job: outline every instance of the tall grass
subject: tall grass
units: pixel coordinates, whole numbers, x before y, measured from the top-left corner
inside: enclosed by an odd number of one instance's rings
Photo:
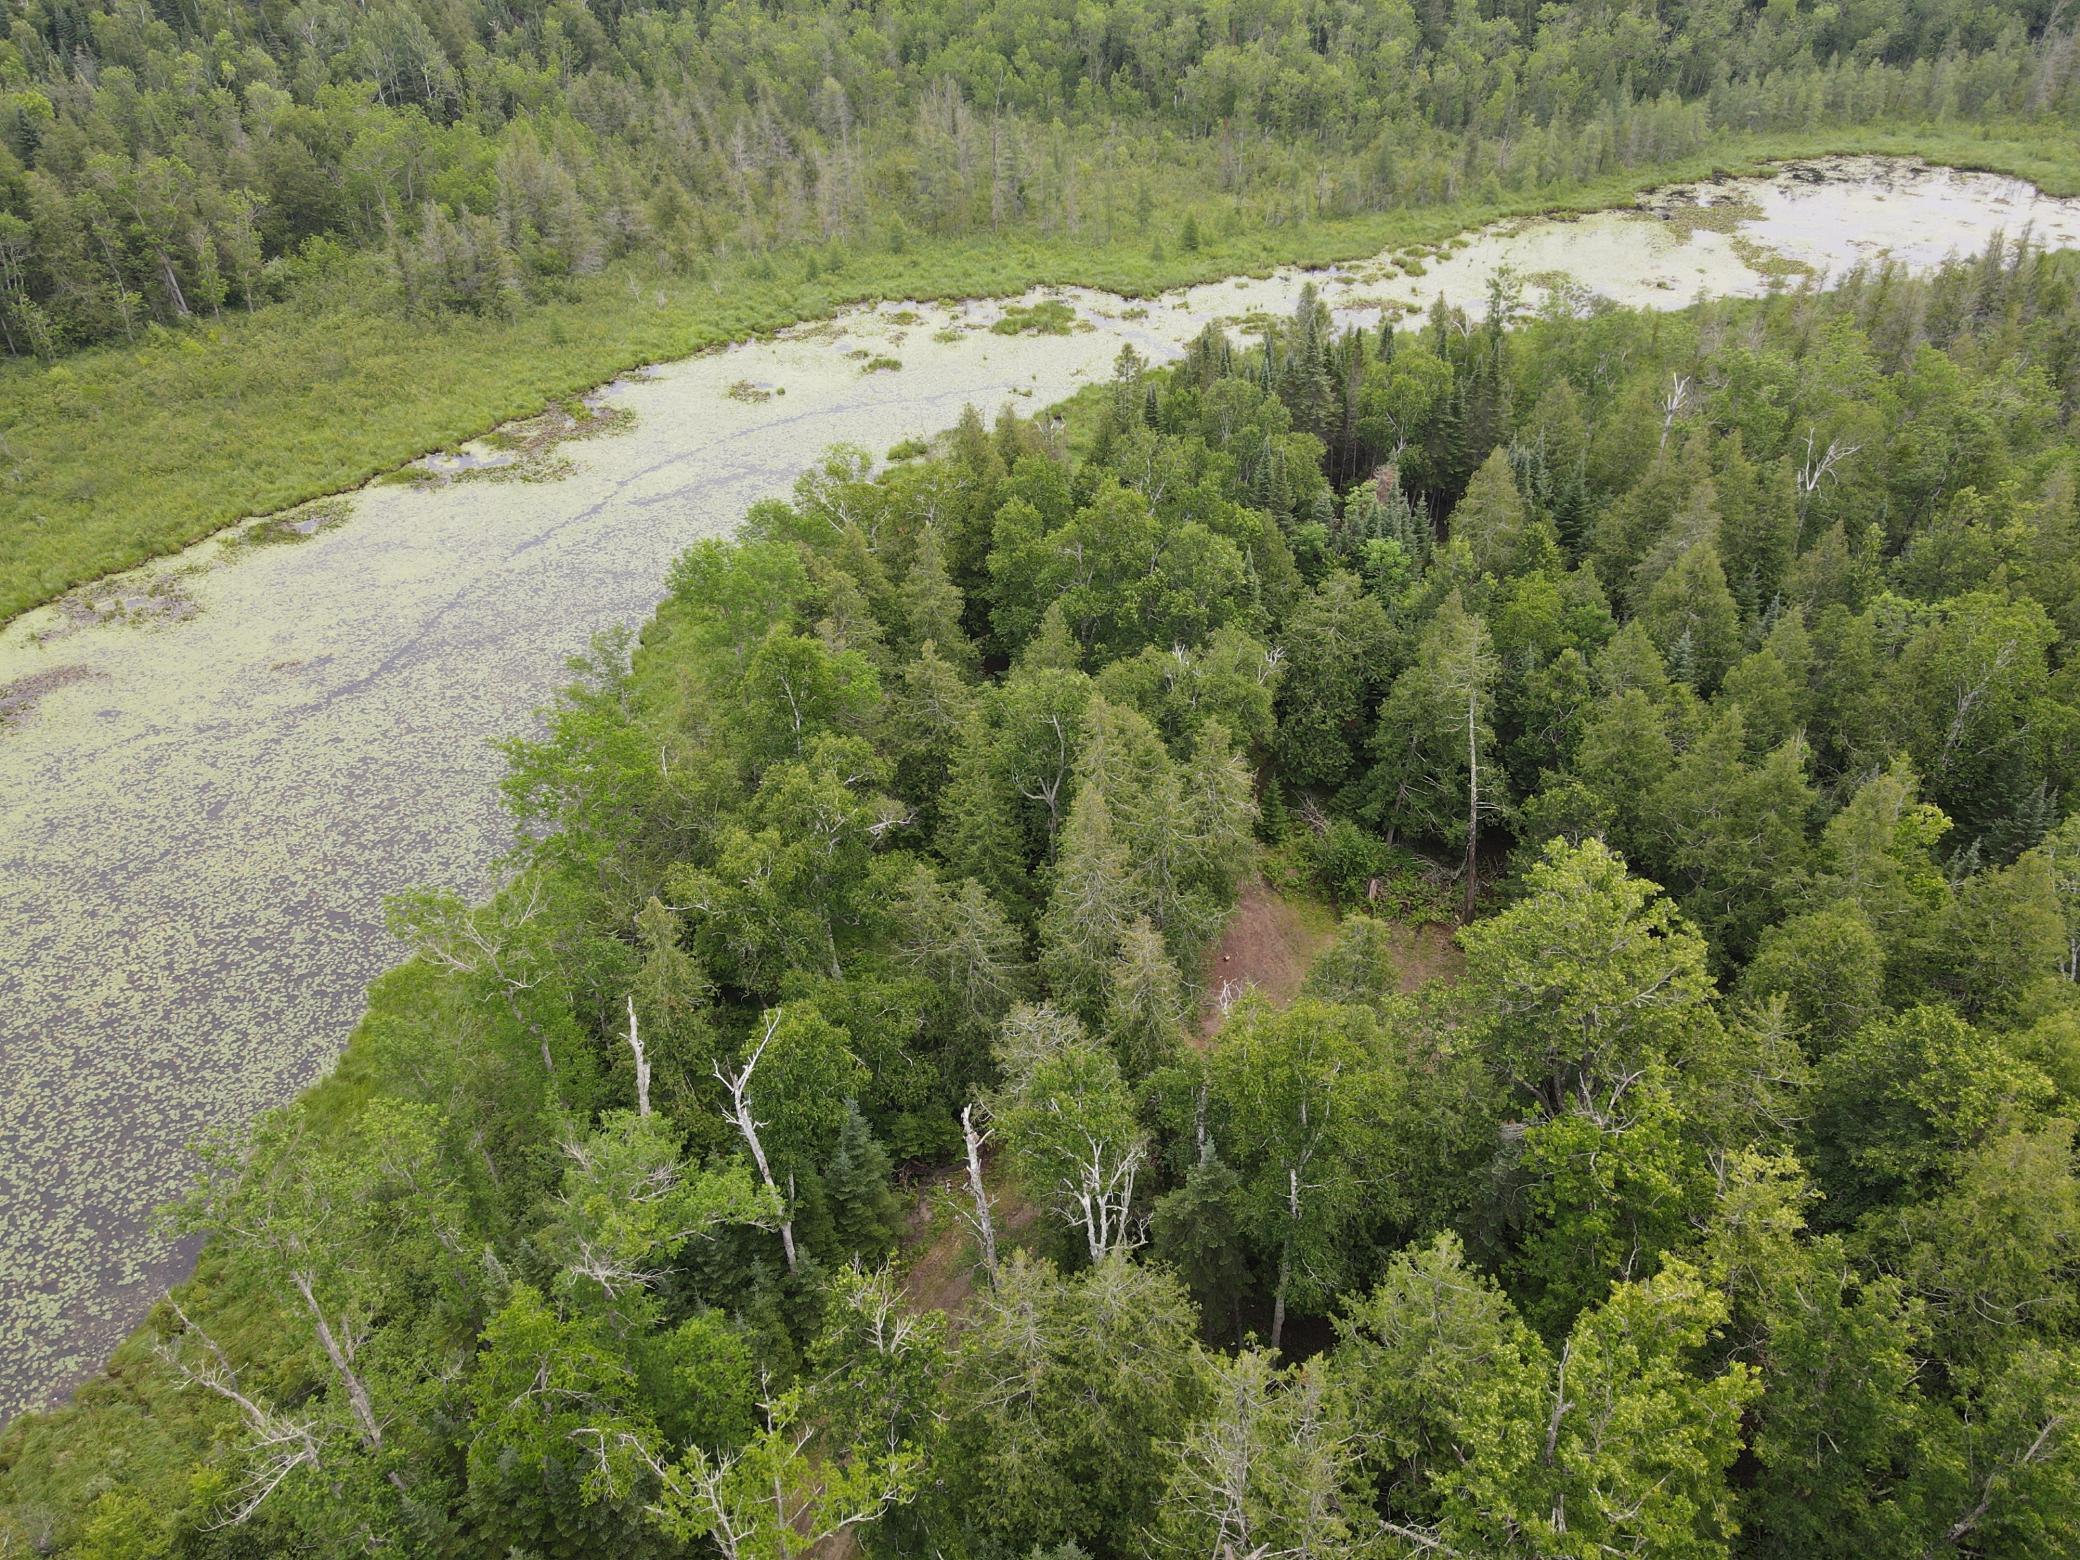
[[[189,545],[228,523],[343,489],[635,367],[775,330],[864,299],[1002,295],[1044,284],[1084,284],[1135,295],[1287,263],[1320,264],[1443,236],[1495,218],[1614,204],[1646,184],[1752,170],[1768,159],[1843,151],[1917,153],[1933,160],[2018,174],[2056,193],[2080,192],[2080,148],[2062,128],[2019,125],[1968,131],[1903,127],[1730,137],[1705,156],[1631,170],[1554,193],[1375,213],[1352,219],[1226,230],[1219,202],[1176,197],[1158,208],[1149,227],[1102,242],[1023,229],[889,252],[854,252],[835,273],[794,255],[717,264],[705,278],[669,275],[639,262],[582,281],[570,298],[529,307],[511,319],[407,319],[369,303],[382,289],[366,270],[329,301],[287,303],[186,333],[157,331],[136,347],[94,350],[47,367],[19,362],[0,370],[0,622],[87,581]],[[1188,253],[1177,238],[1188,215],[1204,238]]]

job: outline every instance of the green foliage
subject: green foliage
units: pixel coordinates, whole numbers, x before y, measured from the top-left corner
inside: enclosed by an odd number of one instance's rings
[[[1000,318],[990,325],[992,332],[1003,335],[1066,335],[1073,329],[1076,318],[1074,307],[1060,299],[1046,299],[1031,305],[1013,305],[1006,308]]]
[[[1939,1008],[1921,1007],[1869,1025],[1849,1038],[1820,1065],[1810,1128],[1812,1164],[1828,1199],[1825,1210],[1831,1222],[1846,1224],[1876,1205],[1921,1198],[1940,1188],[1959,1166],[1959,1156],[2002,1125],[2023,1123],[2052,1098],[2050,1079],[2008,1055],[1995,1037],[1976,1031],[1952,1013]]]
[[[244,1138],[214,1143],[178,1225],[207,1239],[196,1275],[65,1416],[25,1418],[0,1447],[0,1541],[89,1553],[797,1553],[850,1533],[867,1553],[1019,1557],[1276,1548],[1338,1554],[2037,1554],[2071,1549],[2076,1480],[2075,916],[2071,652],[2072,264],[2004,246],[1973,264],[1662,318],[1556,309],[1509,332],[1438,307],[1417,332],[1340,335],[1314,296],[1245,347],[1209,331],[1166,373],[1130,357],[1086,402],[1074,459],[1032,424],[967,416],[934,453],[876,477],[861,451],[836,450],[729,541],[690,548],[648,633],[597,644],[538,736],[509,750],[519,841],[487,903],[422,891],[390,907],[413,961],[383,981],[339,1075]],[[819,146],[874,147],[886,105],[839,111],[849,62],[831,55],[814,82]],[[979,1239],[901,1252],[912,1175],[949,1193]],[[1260,911],[1305,882],[1352,910],[1319,956]],[[490,239],[451,213],[452,284],[501,285]],[[564,32],[575,80],[614,79],[602,47],[644,11]],[[519,223],[511,264],[523,290],[553,274],[554,236]],[[1214,941],[1266,991],[1223,1008],[1205,989]],[[859,244],[817,241],[816,277],[881,275]],[[1422,53],[1470,27],[1512,27],[1468,15],[1410,22]],[[1458,946],[1394,923],[1435,918],[1457,872]],[[1813,477],[1806,435],[1860,451]],[[1063,146],[1097,120],[1079,76]],[[958,85],[912,127],[959,121]],[[1667,412],[1671,375],[1708,388]]]
[[[1722,1478],[1739,1445],[1741,1412],[1756,1395],[1756,1380],[1744,1364],[1700,1380],[1684,1363],[1725,1319],[1725,1302],[1680,1264],[1649,1283],[1620,1285],[1603,1306],[1583,1316],[1555,1356],[1516,1320],[1506,1300],[1465,1269],[1457,1244],[1445,1238],[1426,1251],[1396,1257],[1382,1286],[1343,1324],[1360,1430],[1381,1435],[1377,1467],[1389,1490],[1404,1480],[1432,1486],[1422,1509],[1442,1542],[1484,1553],[1592,1555],[1623,1547],[1659,1554],[1720,1554],[1733,1528],[1732,1502]]]
[[[1101,1552],[1110,1536],[1132,1532],[1154,1520],[1164,1488],[1164,1463],[1156,1448],[1182,1424],[1205,1390],[1192,1340],[1191,1305],[1172,1277],[1117,1255],[1072,1279],[1020,1255],[1005,1265],[991,1289],[979,1297],[946,1386],[947,1485],[933,1496],[936,1529],[980,1552],[1019,1554],[1034,1546],[1075,1542]]]
[[[1628,1093],[1656,1067],[1700,1067],[1712,1064],[1721,1034],[1702,942],[1652,884],[1631,875],[1615,854],[1592,840],[1574,848],[1555,841],[1527,875],[1527,894],[1519,903],[1461,933],[1469,961],[1462,999],[1482,1035],[1483,1056],[1511,1083],[1519,1104],[1550,1120],[1577,1108],[1606,1123],[1619,1117]]]

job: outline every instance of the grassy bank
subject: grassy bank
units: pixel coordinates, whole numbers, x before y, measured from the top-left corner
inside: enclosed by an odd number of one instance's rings
[[[646,362],[677,358],[873,298],[991,296],[1047,284],[1084,284],[1136,295],[1287,263],[1318,264],[1426,241],[1498,218],[1612,205],[1645,185],[1753,169],[1772,159],[1848,151],[1888,152],[2019,175],[2054,193],[2080,193],[2080,150],[2059,126],[2014,125],[1967,129],[1897,127],[1729,137],[1706,156],[1634,169],[1556,193],[1387,211],[1347,220],[1225,231],[1218,204],[1174,202],[1157,210],[1148,229],[1116,233],[1111,242],[1024,230],[851,256],[811,281],[804,257],[724,262],[699,279],[628,264],[582,282],[571,298],[532,307],[509,321],[454,316],[416,321],[366,307],[367,277],[334,300],[284,304],[192,333],[158,332],[140,347],[89,352],[52,365],[9,364],[0,380],[0,621],[82,583],[181,548],[236,520],[335,492]],[[1188,213],[1207,239],[1190,253],[1178,241]]]

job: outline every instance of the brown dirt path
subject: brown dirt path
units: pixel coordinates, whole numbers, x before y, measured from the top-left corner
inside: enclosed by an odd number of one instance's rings
[[[1278,1006],[1297,997],[1314,962],[1336,937],[1337,919],[1324,905],[1284,897],[1259,875],[1246,881],[1225,929],[1209,955],[1204,975],[1205,1005],[1193,1039],[1202,1046],[1220,1027],[1229,1006],[1251,989]],[[1401,993],[1410,993],[1434,980],[1456,981],[1465,961],[1452,924],[1390,922],[1392,947]]]

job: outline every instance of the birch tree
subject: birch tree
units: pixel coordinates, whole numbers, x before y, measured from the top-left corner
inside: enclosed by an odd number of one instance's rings
[[[205,1148],[202,1182],[172,1211],[173,1230],[234,1240],[271,1287],[284,1317],[300,1327],[319,1364],[307,1398],[293,1413],[267,1402],[209,1335],[194,1327],[192,1350],[176,1339],[173,1357],[187,1383],[237,1404],[246,1436],[240,1448],[248,1470],[225,1520],[243,1521],[323,1466],[336,1491],[356,1485],[342,1507],[382,1526],[396,1519],[379,1484],[403,1498],[414,1483],[413,1453],[425,1449],[418,1415],[426,1411],[423,1364],[464,1343],[459,1326],[468,1298],[461,1195],[440,1161],[438,1116],[427,1107],[380,1099],[344,1135],[320,1140],[296,1108],[262,1119],[245,1141],[221,1139]]]
[[[737,1066],[727,1069],[717,1061],[713,1074],[726,1093],[722,1116],[742,1139],[759,1179],[783,1210],[777,1224],[789,1273],[797,1272],[800,1260],[792,1214],[799,1177],[820,1162],[818,1153],[834,1144],[846,1117],[846,1102],[857,1093],[864,1071],[848,1049],[846,1033],[806,1006],[792,1005],[767,1011]]]
[[[659,1116],[622,1111],[609,1114],[592,1133],[567,1135],[561,1146],[565,1173],[537,1241],[557,1267],[556,1293],[576,1303],[602,1307],[625,1317],[647,1317],[650,1300],[685,1245],[726,1225],[775,1226],[784,1205],[771,1181],[756,1186],[740,1164],[703,1172],[684,1163],[675,1130]]]
[[[1077,1035],[1011,1078],[990,1109],[1013,1175],[1029,1195],[1080,1235],[1083,1254],[1093,1265],[1139,1244],[1145,1219],[1135,1205],[1136,1182],[1145,1170],[1149,1145],[1118,1063],[1109,1051]]]
[[[1282,1372],[1267,1351],[1247,1348],[1231,1358],[1207,1357],[1202,1366],[1208,1407],[1171,1448],[1168,1481],[1149,1548],[1158,1556],[1197,1560],[1210,1556],[1260,1556],[1267,1560],[1332,1560],[1376,1552],[1364,1535],[1374,1522],[1357,1466],[1360,1442],[1341,1396],[1320,1361]]]
[[[1714,1010],[1704,942],[1680,920],[1674,905],[1651,883],[1627,873],[1623,862],[1597,840],[1575,846],[1554,840],[1527,876],[1527,893],[1517,904],[1462,931],[1469,962],[1462,988],[1481,1051],[1527,1109],[1548,1118],[1574,1108],[1605,1124],[1622,1119],[1629,1094],[1655,1066],[1708,1067],[1724,1034]]]
[[[1302,1001],[1280,1012],[1252,997],[1237,1005],[1214,1041],[1206,1062],[1208,1129],[1222,1159],[1237,1174],[1244,1224],[1260,1257],[1270,1268],[1270,1347],[1280,1348],[1289,1304],[1317,1313],[1343,1284],[1348,1237],[1363,1220],[1391,1209],[1395,1192],[1385,1179],[1390,1082],[1372,1057],[1375,1020],[1369,1010]]]

